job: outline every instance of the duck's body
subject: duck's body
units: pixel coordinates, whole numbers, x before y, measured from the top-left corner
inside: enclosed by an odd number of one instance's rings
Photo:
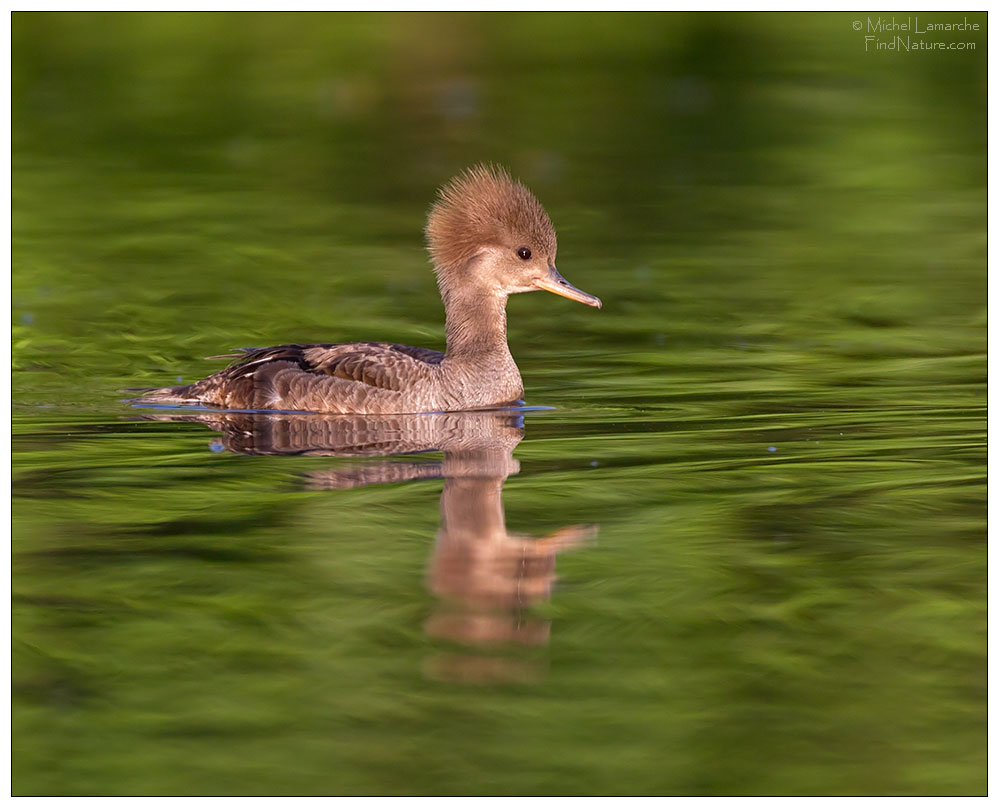
[[[545,211],[529,191],[502,171],[479,167],[462,174],[445,187],[427,222],[427,238],[446,312],[447,352],[380,342],[303,345],[299,344],[243,350],[234,364],[193,384],[147,391],[134,403],[212,406],[227,409],[303,411],[327,413],[388,414],[482,409],[513,403],[523,397],[522,379],[508,348],[506,336],[506,302],[508,295],[542,288],[599,308],[600,301],[568,284],[555,269],[556,236]]]
[[[341,413],[389,414],[470,410],[512,403],[523,397],[521,377],[511,357],[485,356],[481,364],[464,362],[434,350],[387,343],[346,343],[342,344],[291,345],[247,350],[241,360],[195,384],[147,392],[139,401],[143,403],[210,405],[226,409],[272,410]]]

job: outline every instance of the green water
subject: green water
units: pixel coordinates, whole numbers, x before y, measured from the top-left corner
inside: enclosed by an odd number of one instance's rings
[[[986,57],[985,14],[967,15],[982,31],[936,37],[977,43],[975,51],[867,52],[850,15],[299,16],[13,15],[13,793],[22,794],[982,794],[986,788]],[[605,302],[601,312],[543,293],[510,300],[510,345],[535,412],[364,423],[345,427],[321,418],[193,419],[124,405],[119,389],[194,380],[220,366],[202,358],[241,345],[377,339],[441,348],[443,318],[420,235],[435,186],[477,160],[502,162],[539,194],[560,233],[559,270]],[[919,24],[960,21],[964,14],[919,15]]]

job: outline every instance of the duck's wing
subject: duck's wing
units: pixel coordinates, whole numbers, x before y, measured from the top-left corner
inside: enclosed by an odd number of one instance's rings
[[[331,377],[360,383],[372,388],[391,391],[401,391],[425,374],[429,365],[438,365],[443,359],[445,354],[433,350],[389,343],[346,343],[312,345],[292,344],[250,351],[223,372],[232,381],[251,376],[266,375],[267,370],[294,365],[302,373],[318,377]]]
[[[419,411],[440,406],[434,393],[437,367],[444,357],[440,352],[389,343],[346,343],[313,345],[291,344],[251,351],[223,370],[182,390],[169,389],[170,401],[195,401],[228,409],[290,410],[329,413],[393,413]]]
[[[345,343],[341,344],[291,344],[259,349],[246,349],[234,354],[239,359],[222,370],[192,384],[166,388],[143,390],[144,395],[130,401],[137,404],[176,405],[206,405],[228,409],[285,410],[327,413],[399,413],[441,408],[436,393],[437,367],[444,359],[442,352],[390,343]]]

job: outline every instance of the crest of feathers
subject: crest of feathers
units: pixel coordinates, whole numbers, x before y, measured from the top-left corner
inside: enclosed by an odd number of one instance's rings
[[[540,251],[554,261],[556,249],[556,234],[546,211],[530,190],[515,180],[502,168],[485,164],[480,164],[466,170],[441,188],[428,217],[426,236],[429,251],[438,273],[460,268],[486,245],[516,247],[524,245]]]

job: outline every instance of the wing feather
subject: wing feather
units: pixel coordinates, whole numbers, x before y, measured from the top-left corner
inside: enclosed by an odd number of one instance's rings
[[[293,363],[304,373],[339,378],[360,383],[376,389],[400,391],[426,371],[426,366],[440,364],[445,354],[428,349],[385,343],[308,344],[292,344],[251,351],[223,372],[231,381],[252,376],[271,363]]]

